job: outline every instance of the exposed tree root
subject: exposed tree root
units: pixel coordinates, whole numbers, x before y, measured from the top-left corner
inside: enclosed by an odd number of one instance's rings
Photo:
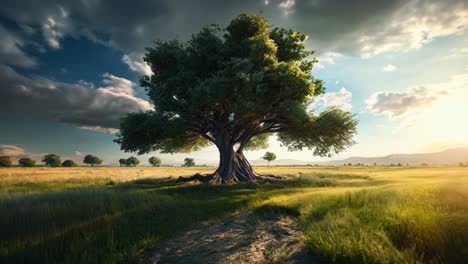
[[[181,176],[178,178],[177,183],[185,183],[190,182],[199,183],[214,184],[227,183],[250,182],[261,184],[264,183],[274,183],[279,181],[285,179],[284,177],[273,175],[262,175],[256,174],[253,178],[251,177],[247,180],[240,180],[236,177],[232,177],[230,181],[223,180],[218,173],[208,174],[203,175],[198,173],[194,175],[189,177],[185,177]],[[238,178],[245,179],[242,176]]]

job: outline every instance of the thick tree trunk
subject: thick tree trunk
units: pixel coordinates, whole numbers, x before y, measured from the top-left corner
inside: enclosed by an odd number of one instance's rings
[[[218,168],[213,174],[205,175],[196,174],[190,177],[179,177],[178,182],[187,182],[194,181],[208,183],[225,183],[248,182],[272,182],[283,178],[272,175],[259,175],[254,172],[252,167],[243,154],[242,148],[235,149],[233,144],[224,142],[221,144],[217,144],[220,154],[220,160]]]
[[[244,182],[253,181],[257,180],[257,176],[254,171],[252,167],[243,154],[242,151],[234,151],[233,148],[228,146],[229,147],[220,150],[220,160],[218,169],[214,173],[213,177],[221,182]]]

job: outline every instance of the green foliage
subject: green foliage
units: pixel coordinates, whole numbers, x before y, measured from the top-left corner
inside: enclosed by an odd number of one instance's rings
[[[65,160],[62,164],[63,167],[75,167],[79,165],[77,164],[72,160]]]
[[[329,156],[333,153],[338,153],[344,150],[348,147],[355,143],[352,138],[356,131],[357,122],[352,114],[341,110],[337,108],[333,107],[323,112],[318,116],[303,116],[304,122],[295,124],[296,130],[289,130],[279,134],[279,141],[291,151],[301,150],[306,147],[311,150],[313,150],[315,155],[322,156]]]
[[[276,157],[275,153],[271,152],[266,152],[262,158],[263,159],[269,162],[267,163],[270,164],[270,162],[275,160],[276,158]]]
[[[126,163],[127,159],[122,158],[120,159],[119,160],[119,165],[122,166],[126,166]]]
[[[10,157],[8,156],[0,156],[0,167],[10,167],[12,163],[12,161]]]
[[[85,156],[83,160],[83,163],[91,165],[91,166],[98,165],[102,164],[103,160],[98,157],[94,155],[89,154]]]
[[[299,150],[305,147],[314,150],[314,154],[323,156],[342,151],[353,143],[352,138],[356,131],[357,122],[354,115],[335,108],[328,109],[319,115],[307,111],[312,97],[325,93],[322,81],[314,78],[311,73],[314,64],[318,61],[311,57],[313,51],[307,50],[304,43],[308,36],[298,32],[277,28],[270,28],[265,18],[255,14],[243,14],[232,20],[224,32],[217,26],[209,26],[194,34],[188,42],[182,43],[176,40],[164,42],[156,41],[153,47],[147,49],[144,59],[151,67],[154,74],[141,78],[141,86],[145,87],[150,101],[156,108],[145,113],[132,113],[123,119],[120,128],[120,132],[115,140],[123,150],[142,154],[157,150],[163,153],[188,152],[213,144],[222,149],[224,144],[230,146],[239,145],[238,152],[247,149],[258,149],[267,147],[268,137],[276,133],[281,142],[292,150]]]
[[[45,163],[47,166],[54,167],[59,167],[61,165],[61,161],[60,156],[59,156],[55,154],[46,154],[41,161]]]
[[[193,158],[186,158],[185,157],[183,166],[188,167],[190,167],[195,166],[195,162]]]
[[[22,158],[18,160],[18,164],[21,166],[26,167],[34,167],[36,162],[36,161],[29,158]]]
[[[132,156],[127,159],[126,160],[125,164],[128,166],[133,166],[133,167],[137,166],[140,162],[139,159],[133,156]]]
[[[158,166],[158,167],[160,166],[162,162],[160,158],[158,157],[150,157],[149,159],[149,163],[153,166]]]

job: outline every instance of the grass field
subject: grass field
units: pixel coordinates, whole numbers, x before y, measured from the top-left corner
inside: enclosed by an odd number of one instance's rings
[[[233,211],[252,210],[260,212],[287,213],[297,216],[308,248],[325,262],[350,263],[464,263],[468,257],[468,168],[454,167],[256,167],[257,172],[288,176],[288,180],[281,183],[258,186],[253,184],[221,185],[176,185],[175,180],[178,176],[212,171],[213,168],[185,168],[175,167],[147,168],[143,167],[129,168],[100,167],[96,168],[5,168],[0,170],[0,263],[132,263],[145,262],[151,250],[167,239],[205,220],[220,218]]]

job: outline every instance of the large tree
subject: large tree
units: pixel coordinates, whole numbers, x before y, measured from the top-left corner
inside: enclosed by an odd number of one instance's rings
[[[220,161],[218,170],[202,179],[213,182],[229,182],[252,181],[260,179],[244,156],[243,151],[267,147],[268,137],[275,133],[280,142],[290,150],[312,149],[315,155],[323,156],[340,152],[352,144],[357,122],[352,114],[336,108],[329,108],[316,115],[310,107],[313,97],[324,93],[323,83],[311,75],[312,67],[318,61],[312,57],[313,52],[305,48],[306,35],[290,30],[271,28],[263,17],[253,14],[243,14],[231,21],[224,31],[215,26],[205,27],[184,44],[176,40],[166,42],[156,41],[153,47],[147,49],[144,59],[151,67],[154,74],[142,77],[141,84],[146,90],[154,110],[143,113],[132,113],[123,119],[116,142],[120,143],[122,150],[142,154],[158,150],[164,153],[189,152],[214,144],[220,151]]]

